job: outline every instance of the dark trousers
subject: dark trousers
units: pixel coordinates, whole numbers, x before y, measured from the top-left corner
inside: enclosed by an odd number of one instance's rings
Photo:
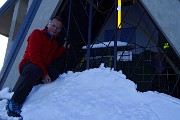
[[[25,64],[21,67],[20,74],[20,76],[18,80],[18,82],[13,91],[14,91],[14,93],[11,99],[16,103],[23,104],[24,101],[31,91],[33,87],[34,86],[38,84],[44,83],[42,81],[42,72],[41,68],[37,65],[33,64],[30,62],[29,62]],[[53,81],[58,78],[59,74],[59,71],[52,67],[48,67],[48,69],[47,67],[48,73],[52,81]]]

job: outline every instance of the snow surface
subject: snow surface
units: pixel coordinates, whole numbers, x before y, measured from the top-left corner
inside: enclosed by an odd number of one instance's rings
[[[22,109],[22,115],[24,118],[24,120],[180,120],[180,100],[165,94],[151,91],[145,92],[139,92],[136,90],[137,86],[131,81],[127,79],[125,75],[120,71],[115,71],[109,68],[105,68],[102,64],[99,68],[92,69],[74,73],[70,71],[66,74],[65,73],[59,76],[57,80],[51,83],[42,85],[35,86],[26,100]],[[6,120],[17,120],[17,118],[9,118],[6,114],[5,106],[7,101],[8,100],[4,99],[0,101],[0,118]],[[6,88],[0,91],[0,95],[3,95],[7,97],[12,95],[12,93],[8,93],[8,88]]]
[[[114,46],[114,41],[109,41],[111,42],[104,42],[97,44],[90,45],[90,47],[95,48],[104,48],[108,46],[111,47],[109,46]],[[128,44],[125,42],[117,41],[117,46],[125,46]],[[87,49],[87,46],[83,46],[82,49]]]

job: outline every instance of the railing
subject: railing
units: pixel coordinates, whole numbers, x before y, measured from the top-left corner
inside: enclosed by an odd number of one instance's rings
[[[129,80],[130,79],[136,83],[140,91],[154,90],[168,94],[176,97],[180,97],[180,85],[179,78],[180,62],[179,58],[169,44],[159,29],[150,17],[147,12],[139,2],[135,4],[129,4],[124,12],[122,20],[122,30],[125,28],[135,28],[129,32],[127,31],[119,36],[122,36],[119,40],[123,41],[123,37],[127,32],[129,37],[126,41],[127,45],[125,46],[117,46],[117,52],[121,51],[118,58],[114,57],[114,51],[114,47],[110,45],[115,39],[115,29],[113,30],[111,39],[107,40],[105,47],[97,48],[92,48],[98,43],[105,44],[104,41],[100,41],[97,36],[101,34],[92,32],[92,38],[91,40],[90,53],[87,54],[86,47],[88,44],[86,36],[88,35],[81,28],[86,25],[81,23],[80,18],[71,12],[72,20],[74,24],[75,22],[75,27],[78,32],[80,36],[79,39],[83,40],[78,42],[73,42],[73,38],[77,38],[77,36],[73,35],[75,31],[70,31],[70,38],[72,42],[72,52],[69,53],[73,56],[69,61],[75,61],[76,65],[72,69],[71,65],[71,70],[77,71],[81,71],[86,69],[87,63],[90,68],[99,67],[100,63],[105,63],[106,66],[113,68],[114,66],[114,58],[117,60],[116,66],[118,70],[122,70]],[[101,29],[96,28],[101,32],[105,24],[112,13],[114,9],[114,5],[112,5],[108,13],[107,11],[104,19],[100,18],[104,23],[101,24]],[[87,14],[89,2],[85,1],[79,0],[82,6],[78,6],[78,9],[73,9],[76,11],[82,7],[81,11],[84,10],[86,20],[88,16]],[[140,31],[147,39],[142,46],[136,38],[135,40],[137,31]],[[137,20],[137,16],[130,15],[131,8],[135,6],[142,10]],[[162,66],[155,66],[155,60],[154,58],[157,53],[161,56],[158,62],[163,63],[165,70],[160,72]],[[104,13],[99,6],[96,6],[93,13],[92,20],[99,18],[95,15],[99,13],[100,15]],[[148,18],[148,22],[152,25],[151,32],[144,28],[143,21],[145,17]],[[85,48],[80,51],[81,55],[78,55],[77,51],[74,49],[75,44],[77,47],[77,43],[82,43],[79,49],[81,49],[83,45]],[[128,54],[124,51],[131,51],[131,59],[127,60],[127,61],[122,59]],[[92,22],[91,26],[93,30],[97,27]],[[130,18],[126,21],[126,17],[128,14]],[[154,38],[155,34],[158,38],[156,39]],[[87,62],[87,58],[89,58],[89,62]],[[130,27],[123,27],[124,25]],[[133,21],[131,23],[127,21]],[[86,27],[88,32],[88,26]]]

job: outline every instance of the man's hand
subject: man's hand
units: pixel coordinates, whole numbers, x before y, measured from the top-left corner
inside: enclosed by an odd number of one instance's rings
[[[51,79],[49,75],[48,74],[41,80],[45,83],[47,83],[51,82]]]
[[[70,43],[69,45],[67,41],[66,40],[63,46],[68,49],[70,49]]]

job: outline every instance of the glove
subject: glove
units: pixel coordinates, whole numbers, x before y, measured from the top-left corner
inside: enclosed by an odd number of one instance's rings
[[[64,46],[64,47],[69,49],[70,47],[70,42],[66,36],[64,39],[65,42],[63,46]]]

